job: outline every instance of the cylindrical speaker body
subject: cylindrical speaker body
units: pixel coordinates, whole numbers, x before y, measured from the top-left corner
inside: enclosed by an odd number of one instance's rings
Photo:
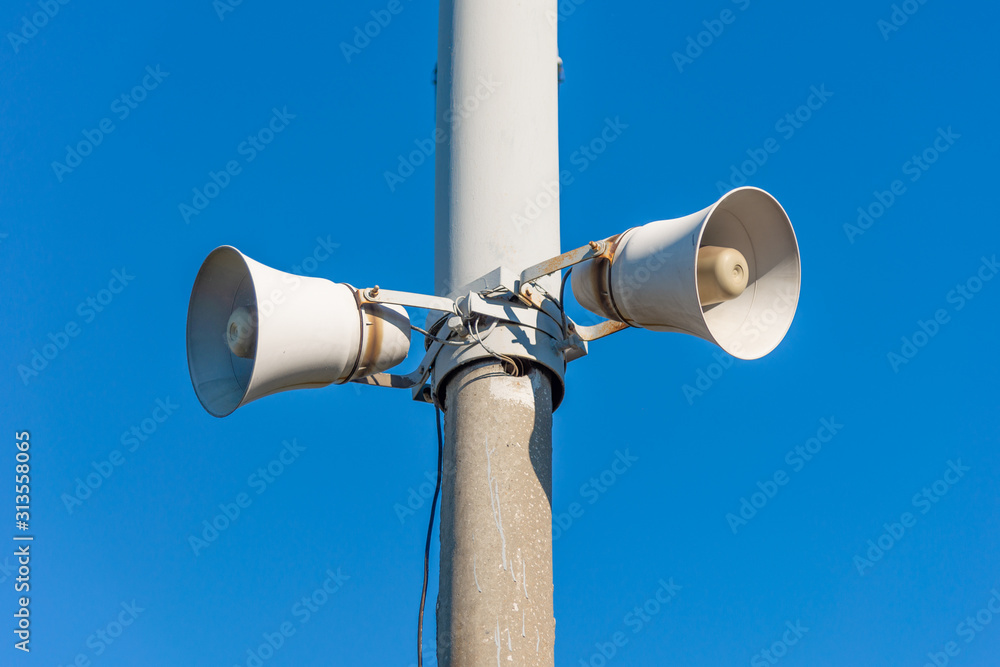
[[[254,400],[281,391],[341,383],[393,367],[405,359],[409,346],[409,319],[403,307],[367,304],[360,310],[352,287],[322,279],[299,276],[272,269],[244,255],[234,248],[226,246],[214,250],[204,262],[195,282],[189,306],[187,337],[189,369],[198,398],[209,413],[221,417]],[[226,333],[232,314],[249,312],[254,321],[255,337],[247,354],[245,339],[236,354]]]
[[[800,263],[797,242],[786,212],[770,194],[756,188],[745,187],[729,192],[708,209],[680,218],[654,222],[627,231],[617,240],[613,261],[587,263],[575,269],[571,280],[575,297],[586,308],[600,315],[652,330],[689,333],[714,343],[741,359],[757,359],[774,349],[787,332],[795,312],[800,290]],[[747,288],[735,299],[702,307],[698,289],[697,265],[699,249],[706,246],[737,249],[747,261]]]

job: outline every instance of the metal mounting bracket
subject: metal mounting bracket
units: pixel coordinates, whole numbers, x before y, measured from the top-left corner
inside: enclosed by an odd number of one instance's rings
[[[432,370],[434,361],[444,345],[439,341],[432,341],[417,369],[406,375],[399,375],[387,373],[379,373],[350,381],[359,384],[390,388],[411,389],[413,400],[431,403],[430,385],[426,384]]]
[[[589,326],[582,326],[571,323],[569,327],[572,336],[577,336],[583,341],[593,341],[616,333],[630,327],[628,323],[611,320],[605,320],[595,325]]]
[[[392,290],[383,290],[377,285],[371,288],[359,290],[362,302],[399,305],[457,314],[455,300],[447,297],[442,297]]]
[[[565,317],[561,305],[544,290],[533,284],[537,279],[587,261],[602,258],[610,261],[613,257],[619,235],[572,250],[524,269],[516,281],[512,274],[502,267],[464,287],[456,298],[435,296],[392,290],[384,290],[377,286],[355,291],[359,306],[367,303],[400,305],[452,314],[465,323],[475,316],[484,316],[518,327],[524,327],[538,331],[550,339],[554,349],[561,351],[565,364],[588,354],[588,342],[610,335],[629,327],[627,323],[609,320],[590,326],[582,326]],[[418,368],[408,374],[377,373],[351,382],[372,386],[411,389],[414,400],[433,403],[432,386],[428,382],[437,358],[446,345],[443,341],[431,338],[424,356]],[[509,300],[510,294],[519,298],[520,302]],[[477,292],[474,287],[484,288]]]

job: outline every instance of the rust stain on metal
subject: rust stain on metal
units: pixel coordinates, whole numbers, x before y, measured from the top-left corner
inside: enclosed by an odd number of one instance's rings
[[[361,307],[363,348],[361,352],[361,357],[358,368],[359,372],[367,369],[369,363],[376,359],[385,337],[383,320],[374,314],[374,309],[380,307],[376,305]]]
[[[624,322],[612,320],[607,320],[593,326],[575,326],[574,330],[581,340],[588,341],[596,340],[630,327],[630,325]]]

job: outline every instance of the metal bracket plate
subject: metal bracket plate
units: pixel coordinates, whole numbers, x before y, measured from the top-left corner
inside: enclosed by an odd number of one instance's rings
[[[415,293],[391,290],[384,290],[376,286],[372,288],[360,290],[361,300],[372,303],[400,305],[451,313],[456,313],[455,301],[451,298],[426,295]]]
[[[353,380],[354,383],[381,387],[411,389],[414,401],[431,402],[430,387],[426,384],[432,370],[436,358],[445,345],[439,341],[432,341],[417,369],[407,375],[398,375],[387,373],[379,373]]]

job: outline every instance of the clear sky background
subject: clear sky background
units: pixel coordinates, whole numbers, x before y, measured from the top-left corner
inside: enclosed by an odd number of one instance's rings
[[[785,341],[763,361],[734,361],[700,339],[631,329],[592,345],[590,356],[570,365],[566,400],[555,416],[554,513],[579,502],[584,513],[555,531],[557,665],[602,665],[995,665],[1000,647],[1000,559],[997,352],[1000,241],[995,203],[998,139],[996,3],[903,2],[894,20],[892,2],[786,3],[565,0],[562,13],[561,162],[573,177],[562,193],[562,247],[570,249],[639,224],[701,210],[742,179],[775,194],[795,224],[804,268],[799,311]],[[214,247],[229,243],[269,266],[346,282],[432,292],[433,167],[430,160],[392,190],[384,176],[433,131],[437,4],[410,2],[349,63],[340,47],[389,3],[241,3],[221,10],[210,1],[55,3],[26,28],[43,3],[9,0],[0,7],[0,314],[4,367],[0,461],[0,665],[252,665],[266,634],[295,629],[263,665],[413,665],[427,501],[410,516],[399,508],[419,505],[437,461],[433,410],[398,392],[349,386],[280,394],[217,420],[200,408],[188,379],[184,335],[188,294],[201,261]],[[31,655],[13,649],[14,433],[31,431]],[[251,504],[196,553],[189,541],[244,492]],[[240,170],[196,216],[180,211],[231,160]],[[622,124],[621,135],[593,159],[580,157],[609,121]],[[276,108],[284,128],[261,151],[240,145],[270,123]],[[253,475],[280,455],[287,441],[298,453],[269,483]],[[425,634],[432,666],[437,538]],[[301,601],[322,588],[330,573],[338,580],[307,615]],[[618,451],[636,459],[621,476],[608,473]],[[662,581],[681,587],[666,605],[653,604]],[[619,631],[628,640],[608,659],[599,652]],[[111,472],[95,490],[77,486],[98,469]]]

